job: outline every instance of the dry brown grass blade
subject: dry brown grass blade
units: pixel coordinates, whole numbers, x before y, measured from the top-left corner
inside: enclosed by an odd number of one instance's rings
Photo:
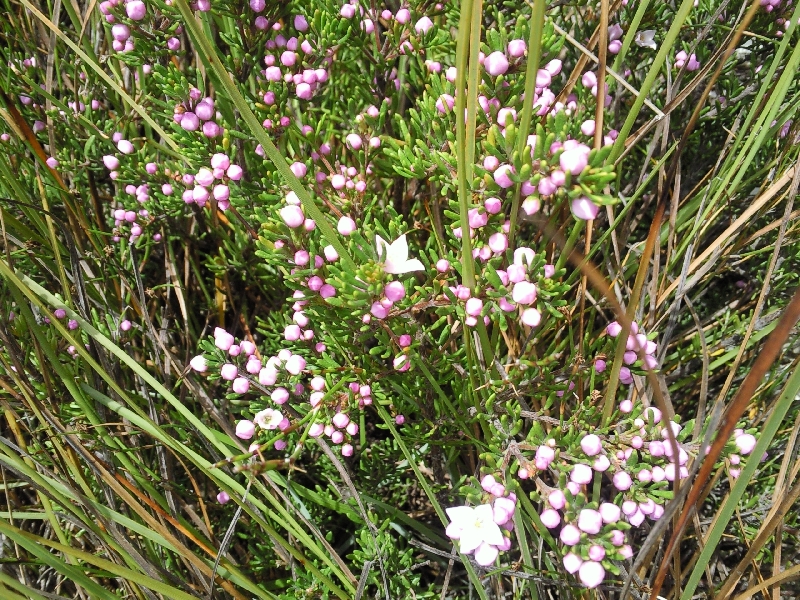
[[[754,596],[782,583],[798,579],[800,579],[800,565],[796,565],[782,572],[778,575],[766,580],[762,583],[749,589],[745,592],[735,597],[734,600],[748,600]]]
[[[25,141],[38,157],[43,165],[49,170],[52,176],[64,192],[68,189],[61,176],[58,172],[46,165],[47,156],[31,128],[19,112],[14,104],[2,89],[0,89],[0,98],[5,106],[5,110],[0,110],[0,114],[9,125],[21,139]]]
[[[736,232],[750,222],[755,214],[768,205],[786,185],[790,183],[794,175],[796,167],[791,167],[762,194],[757,197],[748,208],[695,259],[691,262],[687,272],[687,276],[698,270],[706,261],[731,240]],[[659,297],[657,305],[661,306],[679,285],[679,280],[675,280]]]
[[[717,436],[704,459],[681,512],[675,524],[673,532],[665,551],[663,560],[656,575],[650,598],[656,600],[666,577],[668,563],[699,500],[705,493],[715,463],[721,454],[723,448],[732,435],[738,420],[745,412],[758,386],[781,353],[783,345],[792,333],[795,325],[800,317],[800,289],[797,289],[776,327],[767,339],[752,368],[745,378],[723,417],[717,431]]]
[[[800,497],[800,481],[796,481],[790,490],[785,494],[779,504],[774,505],[761,527],[746,554],[736,566],[730,571],[725,582],[716,596],[716,600],[727,600],[733,592],[734,586],[738,583],[748,567],[753,561],[771,536],[774,530],[782,523],[783,519],[796,500]]]
[[[196,569],[209,578],[212,573],[211,568],[192,552],[160,522],[156,519],[138,502],[137,498],[191,540],[201,549],[212,558],[216,558],[216,551],[200,540],[184,527],[175,519],[166,513],[154,502],[149,498],[145,496],[121,475],[117,473],[111,473],[104,463],[83,447],[78,437],[63,430],[62,436],[70,445],[128,507],[134,511],[147,525],[167,540],[176,550],[182,559],[189,562]],[[232,596],[238,600],[246,600],[246,596],[242,595],[231,583],[218,577],[215,581]],[[207,581],[202,581],[203,586],[207,585]]]

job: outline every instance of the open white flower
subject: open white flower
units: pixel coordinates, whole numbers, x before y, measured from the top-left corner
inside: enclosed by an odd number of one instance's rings
[[[447,508],[446,512],[451,521],[446,530],[446,534],[452,539],[458,539],[460,543],[459,550],[465,554],[471,553],[484,543],[495,546],[502,545],[504,541],[504,537],[498,525],[494,522],[492,505],[487,504],[474,507],[462,506]]]
[[[284,417],[280,411],[268,408],[261,411],[255,415],[254,422],[259,425],[263,429],[272,430],[277,429]]]
[[[657,45],[654,39],[655,34],[655,30],[645,30],[643,31],[637,31],[635,36],[634,41],[639,47],[645,47],[650,48],[653,50],[657,50]]]
[[[391,274],[401,274],[415,271],[424,270],[423,264],[417,259],[408,259],[408,246],[405,233],[390,244],[383,239],[378,235],[376,235],[376,245],[378,253],[384,257],[383,268],[384,272]]]

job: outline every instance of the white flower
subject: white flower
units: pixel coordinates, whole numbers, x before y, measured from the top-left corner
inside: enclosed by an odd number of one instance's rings
[[[390,244],[384,240],[378,235],[376,235],[376,245],[378,254],[384,256],[383,270],[387,273],[392,274],[401,274],[414,271],[424,270],[423,264],[417,259],[408,259],[408,246],[405,233]]]
[[[487,504],[474,507],[463,506],[447,508],[446,511],[451,520],[446,530],[446,534],[452,539],[458,539],[460,543],[460,552],[468,554],[474,551],[483,543],[495,546],[504,544],[504,537],[498,525],[494,522],[492,505]]]
[[[645,30],[643,31],[637,31],[635,36],[634,41],[639,47],[645,47],[650,48],[653,50],[657,50],[657,45],[654,39],[655,34],[655,30]]]
[[[284,417],[281,412],[274,409],[268,408],[261,411],[255,415],[254,422],[259,425],[263,429],[273,430],[278,428]]]

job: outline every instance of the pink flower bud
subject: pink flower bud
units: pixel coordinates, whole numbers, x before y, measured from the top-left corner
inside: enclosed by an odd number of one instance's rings
[[[348,236],[355,232],[357,228],[355,221],[351,218],[347,216],[344,216],[339,219],[337,226],[337,230],[340,234],[344,236]]]
[[[272,401],[280,405],[284,404],[289,398],[289,393],[286,389],[282,387],[278,387],[272,392],[270,396]]]
[[[536,285],[527,281],[521,281],[514,284],[512,292],[512,298],[514,302],[524,305],[529,305],[535,302],[537,295]],[[510,267],[509,269],[509,276],[510,274]]]
[[[522,323],[530,327],[536,327],[540,324],[541,320],[541,312],[534,308],[527,308],[522,311],[520,318]]]
[[[556,489],[551,492],[548,496],[548,501],[551,507],[557,510],[561,510],[566,504],[566,499],[564,493],[560,490]]]
[[[350,423],[350,419],[348,415],[340,412],[334,415],[332,422],[337,428],[341,429],[346,428],[349,423]]]
[[[735,444],[739,451],[743,455],[749,455],[754,449],[756,445],[756,438],[750,434],[744,433],[735,438]]]
[[[234,393],[241,394],[245,394],[249,390],[250,384],[249,380],[243,377],[239,377],[233,380],[232,389]]]
[[[581,463],[575,464],[570,474],[570,480],[576,484],[583,485],[589,484],[593,478],[593,471],[589,466]]]
[[[426,34],[433,26],[433,22],[426,16],[424,16],[416,22],[414,28],[417,34],[422,35]]]
[[[483,301],[478,298],[470,298],[466,303],[466,313],[471,316],[475,317],[479,316],[483,308]]]
[[[289,228],[294,228],[300,227],[304,223],[305,217],[302,210],[299,206],[290,205],[283,207],[280,211],[280,216]]]
[[[401,300],[405,297],[406,293],[405,289],[402,283],[398,281],[394,281],[387,284],[384,288],[384,294],[392,303],[397,302]]]
[[[524,40],[520,39],[515,39],[510,41],[509,42],[507,48],[508,55],[514,58],[518,58],[523,56],[526,50],[526,44]]]
[[[562,561],[564,566],[568,573],[573,574],[579,571],[580,568],[583,563],[583,559],[577,555],[571,552],[569,552],[564,556]]]
[[[255,425],[252,421],[246,420],[242,420],[237,423],[235,432],[237,437],[241,439],[248,440],[252,438],[255,432]]]
[[[605,472],[610,466],[610,462],[606,455],[601,454],[594,462],[592,468],[596,471],[601,472]]]
[[[621,510],[619,506],[611,503],[602,503],[599,508],[599,513],[601,516],[603,523],[609,524],[617,522],[621,517]]]
[[[593,560],[582,562],[578,572],[578,576],[581,582],[588,588],[595,588],[601,584],[605,577],[605,571],[603,567],[600,563]]]
[[[574,199],[571,204],[571,209],[573,214],[577,219],[584,220],[592,220],[596,218],[600,208],[588,198],[582,195],[581,197]]]
[[[561,519],[560,515],[556,510],[550,509],[546,509],[541,513],[540,518],[542,522],[548,529],[552,529],[556,527],[561,524]]]
[[[362,144],[361,138],[358,134],[352,133],[347,136],[345,141],[350,148],[357,151],[361,148]]]
[[[505,233],[499,232],[493,234],[489,237],[488,244],[489,248],[496,254],[499,254],[505,251],[508,247],[508,239]]]
[[[589,456],[594,456],[598,454],[602,451],[602,443],[598,435],[592,434],[588,434],[582,438],[580,444],[583,452]]]
[[[435,105],[440,114],[444,114],[452,110],[455,104],[455,100],[453,96],[449,94],[442,94],[436,101]]]
[[[581,533],[578,528],[571,524],[567,524],[567,525],[563,527],[560,533],[560,539],[565,545],[569,546],[573,546],[577,544],[580,540]]]
[[[601,562],[605,557],[606,553],[604,547],[598,544],[593,544],[589,549],[589,557],[592,561]]]
[[[507,164],[502,164],[495,170],[493,175],[495,183],[499,186],[504,189],[511,187],[514,183],[511,177],[513,170],[512,166]]]
[[[126,4],[126,13],[130,19],[136,21],[140,21],[145,17],[146,13],[146,7],[144,3],[140,0],[132,0]]]
[[[623,471],[619,471],[614,475],[612,480],[614,485],[618,490],[623,491],[630,489],[632,482],[630,475]]]
[[[599,512],[592,509],[584,509],[580,511],[578,521],[578,528],[583,532],[594,535],[600,532],[603,524],[603,520]]]
[[[483,65],[485,70],[490,76],[495,77],[504,74],[508,70],[509,64],[504,52],[494,51],[485,58]]]

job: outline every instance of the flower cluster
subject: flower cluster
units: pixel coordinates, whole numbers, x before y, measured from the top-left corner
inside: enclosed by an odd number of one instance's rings
[[[186,185],[194,184],[194,188],[185,190],[181,196],[186,204],[196,204],[201,207],[205,206],[212,195],[220,210],[227,210],[230,206],[230,183],[240,181],[244,173],[240,166],[232,163],[226,154],[216,153],[211,157],[210,168],[206,167],[200,168],[197,173],[184,175],[183,180]]]
[[[658,365],[655,355],[657,348],[657,344],[647,338],[636,322],[632,322],[631,328],[629,332],[623,357],[624,366],[620,368],[619,381],[627,386],[633,383],[633,374],[630,367],[640,366],[646,370],[656,369]],[[607,326],[606,331],[609,336],[615,338],[622,332],[622,327],[618,322],[614,321]],[[604,371],[606,367],[605,360],[600,359],[595,362],[595,368],[598,373]],[[621,412],[630,412],[632,404],[629,400],[623,402],[620,407]],[[639,353],[643,353],[643,359],[639,360]]]
[[[451,521],[445,530],[448,537],[459,542],[459,551],[464,554],[473,554],[477,563],[482,566],[488,566],[494,563],[500,552],[509,550],[511,546],[510,532],[515,528],[513,521],[517,498],[513,492],[508,492],[503,484],[496,481],[495,477],[490,474],[483,477],[480,483],[483,490],[485,503],[475,507],[461,506],[447,508],[446,512]]]
[[[215,102],[210,96],[203,97],[201,91],[196,88],[191,88],[188,95],[188,100],[174,106],[173,119],[184,131],[193,132],[200,129],[206,138],[217,138],[222,133],[222,129],[217,122],[221,117],[215,109]]]

